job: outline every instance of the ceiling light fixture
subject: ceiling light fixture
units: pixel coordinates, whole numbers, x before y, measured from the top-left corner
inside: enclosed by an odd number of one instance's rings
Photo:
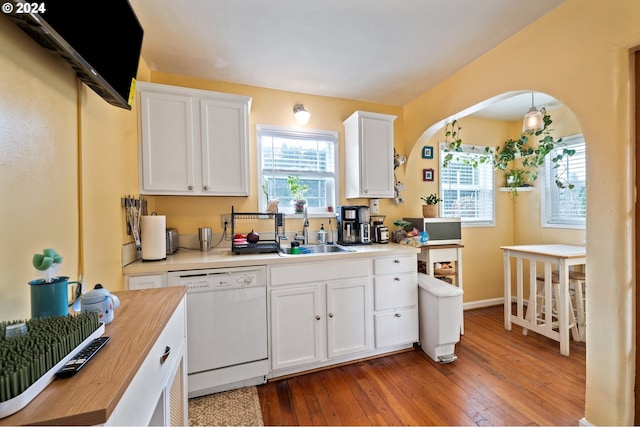
[[[543,121],[542,112],[538,111],[534,104],[534,92],[531,93],[532,99],[532,105],[528,112],[524,116],[523,128],[522,129],[523,133],[534,133],[539,131],[543,129]]]
[[[308,123],[310,116],[310,112],[306,111],[303,105],[304,104],[296,104],[293,108],[294,115],[299,125],[305,125]]]

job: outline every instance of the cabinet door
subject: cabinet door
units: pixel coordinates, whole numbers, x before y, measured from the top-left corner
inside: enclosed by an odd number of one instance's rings
[[[418,333],[419,329],[418,316],[418,308],[413,308],[397,310],[392,312],[381,313],[374,316],[375,342],[376,348],[380,348],[392,345],[399,345],[418,341]]]
[[[361,188],[362,196],[376,198],[392,198],[394,194],[393,163],[393,122],[387,119],[371,118],[362,118],[361,153]]]
[[[346,178],[346,198],[390,198],[394,197],[393,156],[394,137],[393,132],[393,123],[396,116],[367,112],[357,111],[344,121],[345,132]]]
[[[191,96],[169,93],[163,93],[152,91],[140,91],[141,156],[141,193],[166,194],[188,194],[193,192],[195,184],[193,104]]]
[[[329,358],[370,350],[372,346],[370,335],[370,287],[368,278],[362,278],[346,281],[327,284],[327,332],[328,354]]]
[[[248,141],[247,136],[248,122],[248,103],[213,99],[200,99],[200,106],[202,167],[202,192],[214,195],[236,195],[245,196],[249,194],[248,181]]]
[[[324,350],[322,338],[324,334],[324,304],[320,286],[314,285],[299,288],[272,290],[270,294],[271,300],[271,331],[272,337],[271,354],[271,363],[274,370],[316,362],[322,360]]]

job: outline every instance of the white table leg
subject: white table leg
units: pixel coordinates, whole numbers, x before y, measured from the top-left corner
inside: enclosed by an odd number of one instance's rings
[[[504,326],[506,330],[511,330],[511,275],[510,252],[506,249],[503,256],[504,261]]]
[[[559,288],[558,315],[560,339],[560,351],[562,355],[569,356],[569,308],[568,271],[568,267],[563,259],[559,259]]]

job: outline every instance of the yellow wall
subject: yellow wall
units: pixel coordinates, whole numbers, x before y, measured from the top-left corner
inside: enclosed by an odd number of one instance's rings
[[[59,273],[75,279],[78,271],[79,210],[77,196],[78,175],[77,156],[76,80],[72,70],[41,48],[35,49],[35,43],[4,16],[0,16],[0,209],[0,242],[0,270],[3,276],[0,282],[0,319],[30,318],[29,286],[26,282],[38,278],[31,262],[33,254],[42,252],[44,248],[53,247],[63,258]]]
[[[383,199],[381,209],[391,218],[415,215],[420,203],[416,197],[432,191],[419,178],[423,162],[416,153],[424,143],[422,135],[431,127],[488,98],[510,91],[541,91],[559,98],[576,116],[588,145],[588,223],[587,242],[589,289],[587,309],[590,322],[587,339],[586,420],[595,424],[632,424],[635,320],[634,315],[635,272],[633,260],[632,215],[634,211],[632,154],[629,50],[640,43],[640,3],[635,0],[570,0],[401,109],[372,104],[148,73],[141,80],[252,95],[251,129],[260,123],[293,127],[292,105],[302,102],[312,115],[309,128],[337,130],[343,142],[342,121],[356,109],[396,114],[396,148],[410,160],[396,172],[407,187],[405,204],[396,206]],[[29,315],[27,281],[35,277],[30,256],[52,245],[65,257],[61,272],[74,278],[85,271],[88,285],[98,282],[113,290],[121,288],[120,246],[127,241],[120,197],[137,193],[137,145],[135,111],[128,112],[108,105],[84,86],[78,86],[70,68],[35,44],[4,16],[0,16],[0,166],[3,246],[0,268],[5,277],[0,284],[0,317],[7,320]],[[168,222],[182,233],[192,233],[206,221],[219,230],[218,212],[236,204],[244,209],[257,207],[255,174],[250,185],[252,196],[246,199],[154,197],[152,208],[168,215]],[[495,256],[498,240],[520,239],[513,230],[501,229],[498,238],[491,229],[465,230],[465,242],[474,246],[485,240],[487,252]],[[499,200],[499,217],[517,219],[518,211],[503,209],[504,200]],[[542,66],[531,67],[531,51],[536,53]],[[492,296],[476,289],[467,290],[480,298]],[[255,132],[251,132],[251,150],[255,154]],[[466,256],[465,264],[473,264],[472,256]]]
[[[630,49],[640,45],[640,2],[629,0],[603,2],[598,0],[569,0],[558,8],[405,106],[405,135],[408,141],[418,141],[421,135],[433,125],[484,100],[503,93],[518,90],[534,90],[547,93],[561,100],[576,116],[588,145],[587,242],[588,275],[587,316],[590,320],[587,335],[587,349],[586,420],[594,424],[629,425],[633,423],[634,404],[633,393],[635,362],[635,312],[634,308],[635,280],[633,228],[634,193],[632,160],[635,146],[631,132],[630,63]],[[539,63],[531,67],[532,54]]]

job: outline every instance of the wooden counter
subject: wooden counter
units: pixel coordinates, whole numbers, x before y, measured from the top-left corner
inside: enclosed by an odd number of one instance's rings
[[[0,425],[93,425],[106,423],[132,380],[186,293],[186,287],[168,287],[170,288],[114,292],[120,299],[121,305],[115,312],[114,322],[106,326],[104,335],[112,338],[76,375],[68,378],[56,379],[43,390],[36,398],[20,411],[8,417],[0,419]]]

